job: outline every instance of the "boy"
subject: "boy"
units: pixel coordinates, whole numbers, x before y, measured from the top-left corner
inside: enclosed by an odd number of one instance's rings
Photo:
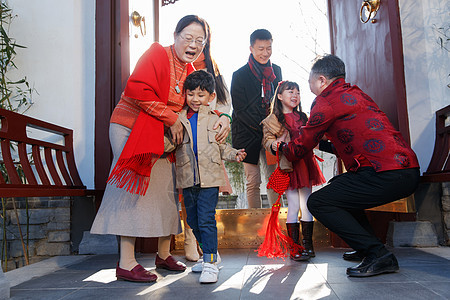
[[[334,55],[326,55],[315,62],[311,70],[309,81],[311,91],[317,96],[312,105],[309,121],[302,127],[298,138],[288,143],[281,143],[279,147],[288,160],[292,161],[300,158],[317,145],[324,135],[331,141],[337,154],[344,162],[347,172],[332,178],[326,186],[310,195],[307,206],[316,219],[344,240],[344,241],[357,252],[344,254],[344,259],[355,258],[363,259],[358,266],[347,268],[347,276],[364,277],[399,271],[399,266],[395,257],[375,235],[363,210],[394,201],[412,194],[418,185],[420,175],[419,166],[415,153],[372,99],[356,86],[345,82],[345,66],[343,61]]]
[[[219,117],[210,109],[209,104],[215,97],[215,83],[211,74],[203,70],[199,70],[192,73],[187,77],[183,87],[187,104],[179,114],[180,120],[184,127],[184,135],[182,143],[176,147],[176,174],[177,188],[182,188],[187,215],[187,221],[203,251],[203,261],[201,275],[199,279],[199,283],[213,283],[218,281],[217,252],[217,230],[215,218],[215,210],[218,200],[219,186],[224,185],[225,181],[223,170],[221,164],[221,159],[240,162],[247,156],[244,149],[237,150],[226,144],[220,144],[216,141],[215,136],[218,130],[212,128]],[[173,149],[166,148],[166,153]]]

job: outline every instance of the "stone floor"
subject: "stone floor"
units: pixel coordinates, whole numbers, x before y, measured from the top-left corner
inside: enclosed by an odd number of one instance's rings
[[[135,283],[115,280],[115,266],[118,259],[118,255],[81,255],[56,257],[25,267],[4,273],[11,285],[11,299],[134,299],[259,299],[421,299],[450,299],[450,247],[437,247],[435,248],[392,248],[399,261],[400,269],[399,273],[387,274],[365,278],[353,278],[345,276],[345,269],[355,264],[342,260],[342,253],[347,249],[323,248],[317,250],[317,256],[308,263],[296,262],[289,260],[273,260],[257,256],[254,249],[220,249],[222,260],[218,283],[213,284],[198,284],[199,275],[191,272],[190,268],[194,263],[188,262],[189,269],[182,273],[174,273],[166,270],[154,269],[155,254],[140,255],[138,261],[145,267],[159,275],[156,283]],[[176,258],[183,259],[182,252],[174,252]]]

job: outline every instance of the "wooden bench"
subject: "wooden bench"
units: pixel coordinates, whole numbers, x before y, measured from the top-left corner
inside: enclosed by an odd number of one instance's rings
[[[78,173],[74,157],[73,144],[73,134],[72,130],[7,110],[0,109],[1,128],[0,133],[2,162],[1,160],[2,176],[0,176],[0,197],[42,197],[65,196],[80,196],[93,195],[95,191],[86,189]],[[43,136],[43,138],[28,136],[32,133]],[[58,141],[47,141],[49,137]],[[19,176],[19,172],[23,172],[24,177]]]

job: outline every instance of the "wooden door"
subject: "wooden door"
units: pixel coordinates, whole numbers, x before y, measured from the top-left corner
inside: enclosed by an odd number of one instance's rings
[[[379,106],[381,110],[385,112],[392,123],[402,134],[406,141],[410,143],[406,98],[401,29],[398,0],[381,1],[380,7],[373,22],[362,23],[360,19],[360,11],[363,0],[328,0],[328,7],[331,45],[332,53],[344,60],[346,67],[346,81],[357,85],[369,95]],[[384,242],[388,225],[390,220],[402,221],[415,219],[414,206],[414,200],[412,196],[395,202],[372,209],[366,212],[378,237]],[[342,247],[347,245],[335,235],[331,234],[333,246]]]
[[[343,60],[346,64],[347,82],[357,85],[369,95],[387,115],[395,128],[399,129],[406,141],[410,142],[406,100],[401,29],[398,4],[398,0],[382,1],[374,22],[361,23],[360,12],[362,0],[328,0],[332,52]]]

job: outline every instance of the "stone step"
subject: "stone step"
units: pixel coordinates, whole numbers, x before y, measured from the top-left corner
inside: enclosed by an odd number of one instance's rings
[[[434,247],[438,246],[438,240],[435,228],[431,222],[427,221],[404,222],[400,222],[390,221],[389,226],[386,238],[386,242],[389,246],[396,247]]]

